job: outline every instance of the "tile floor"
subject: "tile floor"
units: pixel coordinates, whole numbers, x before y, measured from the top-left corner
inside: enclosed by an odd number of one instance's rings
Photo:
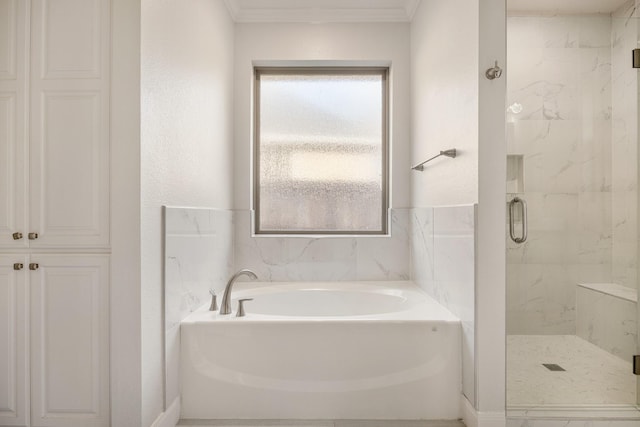
[[[634,404],[636,400],[636,377],[632,373],[631,362],[623,360],[576,336],[570,335],[551,335],[547,336],[529,335],[512,335],[507,337],[507,407],[527,405],[601,405]],[[543,364],[559,364],[566,371],[549,371]]]
[[[250,421],[236,420],[220,420],[210,421],[182,420],[177,427],[283,427],[465,427],[461,421],[450,421],[446,420],[438,421],[402,421],[358,420],[313,421],[303,420],[254,420]]]

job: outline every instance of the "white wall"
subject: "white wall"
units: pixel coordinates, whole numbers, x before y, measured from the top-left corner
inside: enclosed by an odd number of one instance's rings
[[[141,370],[140,263],[140,0],[112,0],[111,121],[111,235],[112,253],[111,257],[110,322],[110,367],[111,425],[121,427],[141,427]]]
[[[449,0],[423,0],[416,12],[411,28],[412,124],[412,162],[417,163],[447,148],[458,148],[460,155],[457,159],[442,158],[430,163],[422,173],[416,172],[412,175],[412,203],[415,208],[477,203],[475,266],[475,401],[470,402],[476,410],[475,419],[464,419],[470,425],[504,425],[505,419],[505,207],[506,159],[504,102],[506,90],[505,77],[490,82],[484,77],[485,70],[493,66],[496,59],[504,69],[505,55],[505,0]]]
[[[479,87],[479,125],[478,136],[479,156],[476,256],[476,386],[478,418],[480,425],[505,426],[505,384],[506,286],[505,281],[506,259],[505,229],[506,151],[505,117],[506,77],[491,81],[484,77],[485,70],[493,66],[496,60],[504,69],[506,58],[506,6],[504,0],[480,0],[479,17],[479,66],[477,72],[480,76]]]
[[[149,426],[164,409],[163,378],[163,342],[164,328],[162,316],[163,250],[161,205],[196,206],[230,209],[232,204],[233,130],[233,66],[234,26],[223,1],[193,0],[187,2],[176,0],[142,0],[141,67],[142,116],[141,125],[141,205],[142,345],[142,426]]]
[[[334,61],[375,61],[379,64],[391,63],[391,101],[393,105],[391,123],[392,162],[391,166],[392,186],[391,207],[409,207],[409,134],[409,98],[410,88],[409,65],[409,24],[273,24],[240,24],[236,25],[235,64],[235,135],[234,208],[239,209],[249,209],[251,198],[252,95],[253,81],[253,61],[300,61],[311,60]]]
[[[411,164],[417,164],[448,148],[457,148],[459,156],[455,159],[439,158],[425,165],[425,172],[412,172],[412,207],[443,206],[478,202],[478,11],[478,1],[453,0],[449,1],[435,0],[423,0],[417,10],[411,26],[411,121],[412,137]]]

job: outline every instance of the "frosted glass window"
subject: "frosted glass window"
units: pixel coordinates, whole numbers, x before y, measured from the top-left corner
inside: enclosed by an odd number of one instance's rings
[[[387,69],[306,69],[256,68],[255,184],[256,233],[270,234],[384,234],[387,230]]]

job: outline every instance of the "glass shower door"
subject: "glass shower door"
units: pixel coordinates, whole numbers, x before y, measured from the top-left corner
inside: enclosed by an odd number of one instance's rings
[[[586,412],[591,408],[633,410],[639,403],[640,381],[632,372],[632,355],[640,354],[637,333],[640,316],[638,305],[638,266],[640,215],[638,195],[640,114],[638,71],[631,67],[631,51],[638,47],[640,21],[632,1],[609,14],[536,14],[531,12],[509,15],[507,19],[507,121],[508,125],[506,203],[507,215],[513,220],[506,223],[507,249],[507,405],[509,410]]]

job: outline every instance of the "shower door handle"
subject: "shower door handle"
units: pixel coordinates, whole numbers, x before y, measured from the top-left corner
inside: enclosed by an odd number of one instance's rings
[[[527,207],[526,202],[518,197],[514,197],[509,203],[509,226],[510,238],[516,243],[524,243],[527,239]],[[520,237],[515,236],[515,219],[516,207],[519,205],[521,208],[521,219],[522,217],[521,226],[522,224]]]

